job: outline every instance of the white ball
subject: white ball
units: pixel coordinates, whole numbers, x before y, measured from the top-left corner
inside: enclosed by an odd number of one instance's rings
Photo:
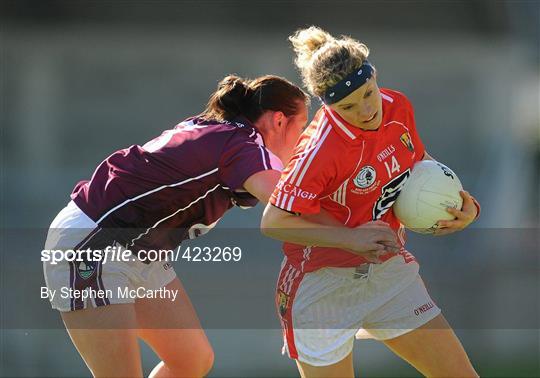
[[[422,160],[414,165],[411,174],[405,183],[398,197],[393,206],[393,211],[402,224],[412,231],[425,234],[432,234],[437,228],[437,220],[451,220],[455,217],[446,211],[447,206],[461,209],[463,200],[458,192],[464,188],[456,174],[442,163],[431,160]]]

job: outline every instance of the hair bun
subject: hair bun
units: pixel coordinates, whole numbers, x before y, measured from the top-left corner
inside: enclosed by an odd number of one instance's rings
[[[250,95],[250,91],[249,84],[241,78],[235,75],[229,75],[219,82],[216,98],[221,107],[228,110],[230,114],[235,116],[243,113],[246,107],[246,100]]]
[[[222,121],[224,120],[231,121],[241,116],[254,124],[265,111],[281,111],[288,117],[298,114],[301,110],[303,104],[307,104],[307,95],[297,86],[285,79],[277,76],[267,75],[251,80],[241,78],[235,75],[229,75],[220,81],[216,90],[210,97],[206,109],[200,115],[206,119]]]
[[[316,52],[324,45],[329,42],[335,41],[334,37],[327,32],[320,28],[315,26],[312,26],[308,28],[296,31],[294,35],[289,38],[297,55],[297,63],[304,65],[308,63]]]
[[[250,90],[248,84],[241,78],[235,75],[228,75],[218,83],[218,91],[220,91],[222,95],[226,95],[233,96],[237,98],[241,98],[247,96]]]
[[[328,88],[334,85],[361,65],[365,60],[369,54],[369,50],[366,45],[348,36],[342,36],[339,38],[334,38],[331,34],[318,27],[312,26],[310,27],[296,31],[289,39],[296,54],[295,63],[301,74],[304,82],[310,92],[316,96],[322,96]]]

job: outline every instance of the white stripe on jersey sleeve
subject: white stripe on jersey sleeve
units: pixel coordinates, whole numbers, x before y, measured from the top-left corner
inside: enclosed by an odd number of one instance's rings
[[[266,161],[266,160],[265,154],[264,147],[260,145],[258,146],[261,152],[262,160],[266,171],[267,169],[268,171],[269,167]]]
[[[270,151],[271,150],[266,149],[270,158],[270,165],[271,165],[270,169],[276,170],[282,172],[284,168],[284,166],[280,158],[279,158]]]
[[[265,155],[264,150],[264,143],[261,135],[259,134],[257,134],[257,136],[255,140],[261,152],[262,159],[265,170],[268,170],[269,168],[267,164]]]
[[[286,208],[287,211],[292,211],[292,203],[294,202],[295,198],[295,196],[291,195],[289,201],[289,202]]]
[[[381,92],[381,97],[385,100],[391,102],[389,103],[393,103],[394,99],[393,101],[393,98]]]
[[[116,210],[122,207],[128,203],[134,201],[161,190],[165,188],[176,187],[192,181],[197,180],[201,178],[212,174],[218,172],[218,167],[212,170],[195,177],[190,178],[173,184],[167,185],[163,185],[159,187],[126,200],[118,205],[114,207],[107,212],[100,218],[95,222],[98,224],[109,215]]]
[[[280,190],[278,190],[278,194],[275,201],[276,206],[280,207],[279,206],[280,200],[282,195],[282,191]]]
[[[327,137],[331,130],[331,127],[328,127],[321,138],[317,144],[317,145],[307,162],[303,169],[301,174],[298,178],[297,183],[296,181],[296,186],[300,185],[308,169],[317,153]]]
[[[352,139],[356,139],[356,136],[339,120],[334,116],[331,110],[327,112],[328,113],[332,119],[341,130]]]
[[[347,190],[348,180],[346,180],[344,184],[343,191],[342,202],[344,206],[348,206],[346,204],[346,200]]]
[[[321,118],[315,131],[311,137],[302,154],[295,163],[295,167],[291,170],[287,176],[284,181],[293,184],[297,174],[300,171],[305,160],[316,145],[316,144],[320,137],[328,122],[328,120],[325,116],[321,116]]]
[[[280,159],[267,148],[264,143],[262,136],[259,134],[257,134],[256,141],[260,148],[263,162],[266,170],[270,169],[279,171],[283,171],[283,164]],[[267,162],[265,154],[265,150],[268,155],[270,159],[270,162]]]
[[[196,199],[191,202],[186,206],[159,220],[153,225],[150,227],[146,229],[146,231],[138,235],[136,238],[132,239],[132,240],[129,246],[133,246],[135,242],[136,241],[145,235],[152,229],[156,227],[161,223],[166,220],[187,209],[202,199],[203,199],[209,194],[220,187],[222,185],[218,184],[217,185],[207,191],[204,195],[200,196]]]
[[[285,204],[288,196],[289,196],[286,192],[283,196],[282,200],[280,204],[277,206],[283,209],[285,209],[286,204],[285,206]]]

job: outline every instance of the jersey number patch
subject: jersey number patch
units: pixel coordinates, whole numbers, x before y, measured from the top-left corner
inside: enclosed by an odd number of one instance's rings
[[[408,169],[381,188],[382,194],[376,202],[373,207],[372,214],[372,220],[377,220],[381,218],[391,207],[396,200],[407,179],[410,175],[410,169]]]
[[[400,166],[395,156],[392,156],[392,160],[391,158],[392,163],[392,167],[389,166],[388,161],[385,161],[384,164],[386,168],[387,172],[389,178],[391,178],[393,173],[401,171],[400,170]]]

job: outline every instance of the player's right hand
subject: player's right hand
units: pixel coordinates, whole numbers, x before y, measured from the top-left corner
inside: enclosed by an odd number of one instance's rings
[[[388,223],[381,221],[371,221],[360,226],[354,229],[352,238],[348,243],[350,251],[363,257],[367,260],[373,263],[380,263],[379,256],[388,253],[397,253],[401,247],[398,242],[397,234],[390,227]]]

